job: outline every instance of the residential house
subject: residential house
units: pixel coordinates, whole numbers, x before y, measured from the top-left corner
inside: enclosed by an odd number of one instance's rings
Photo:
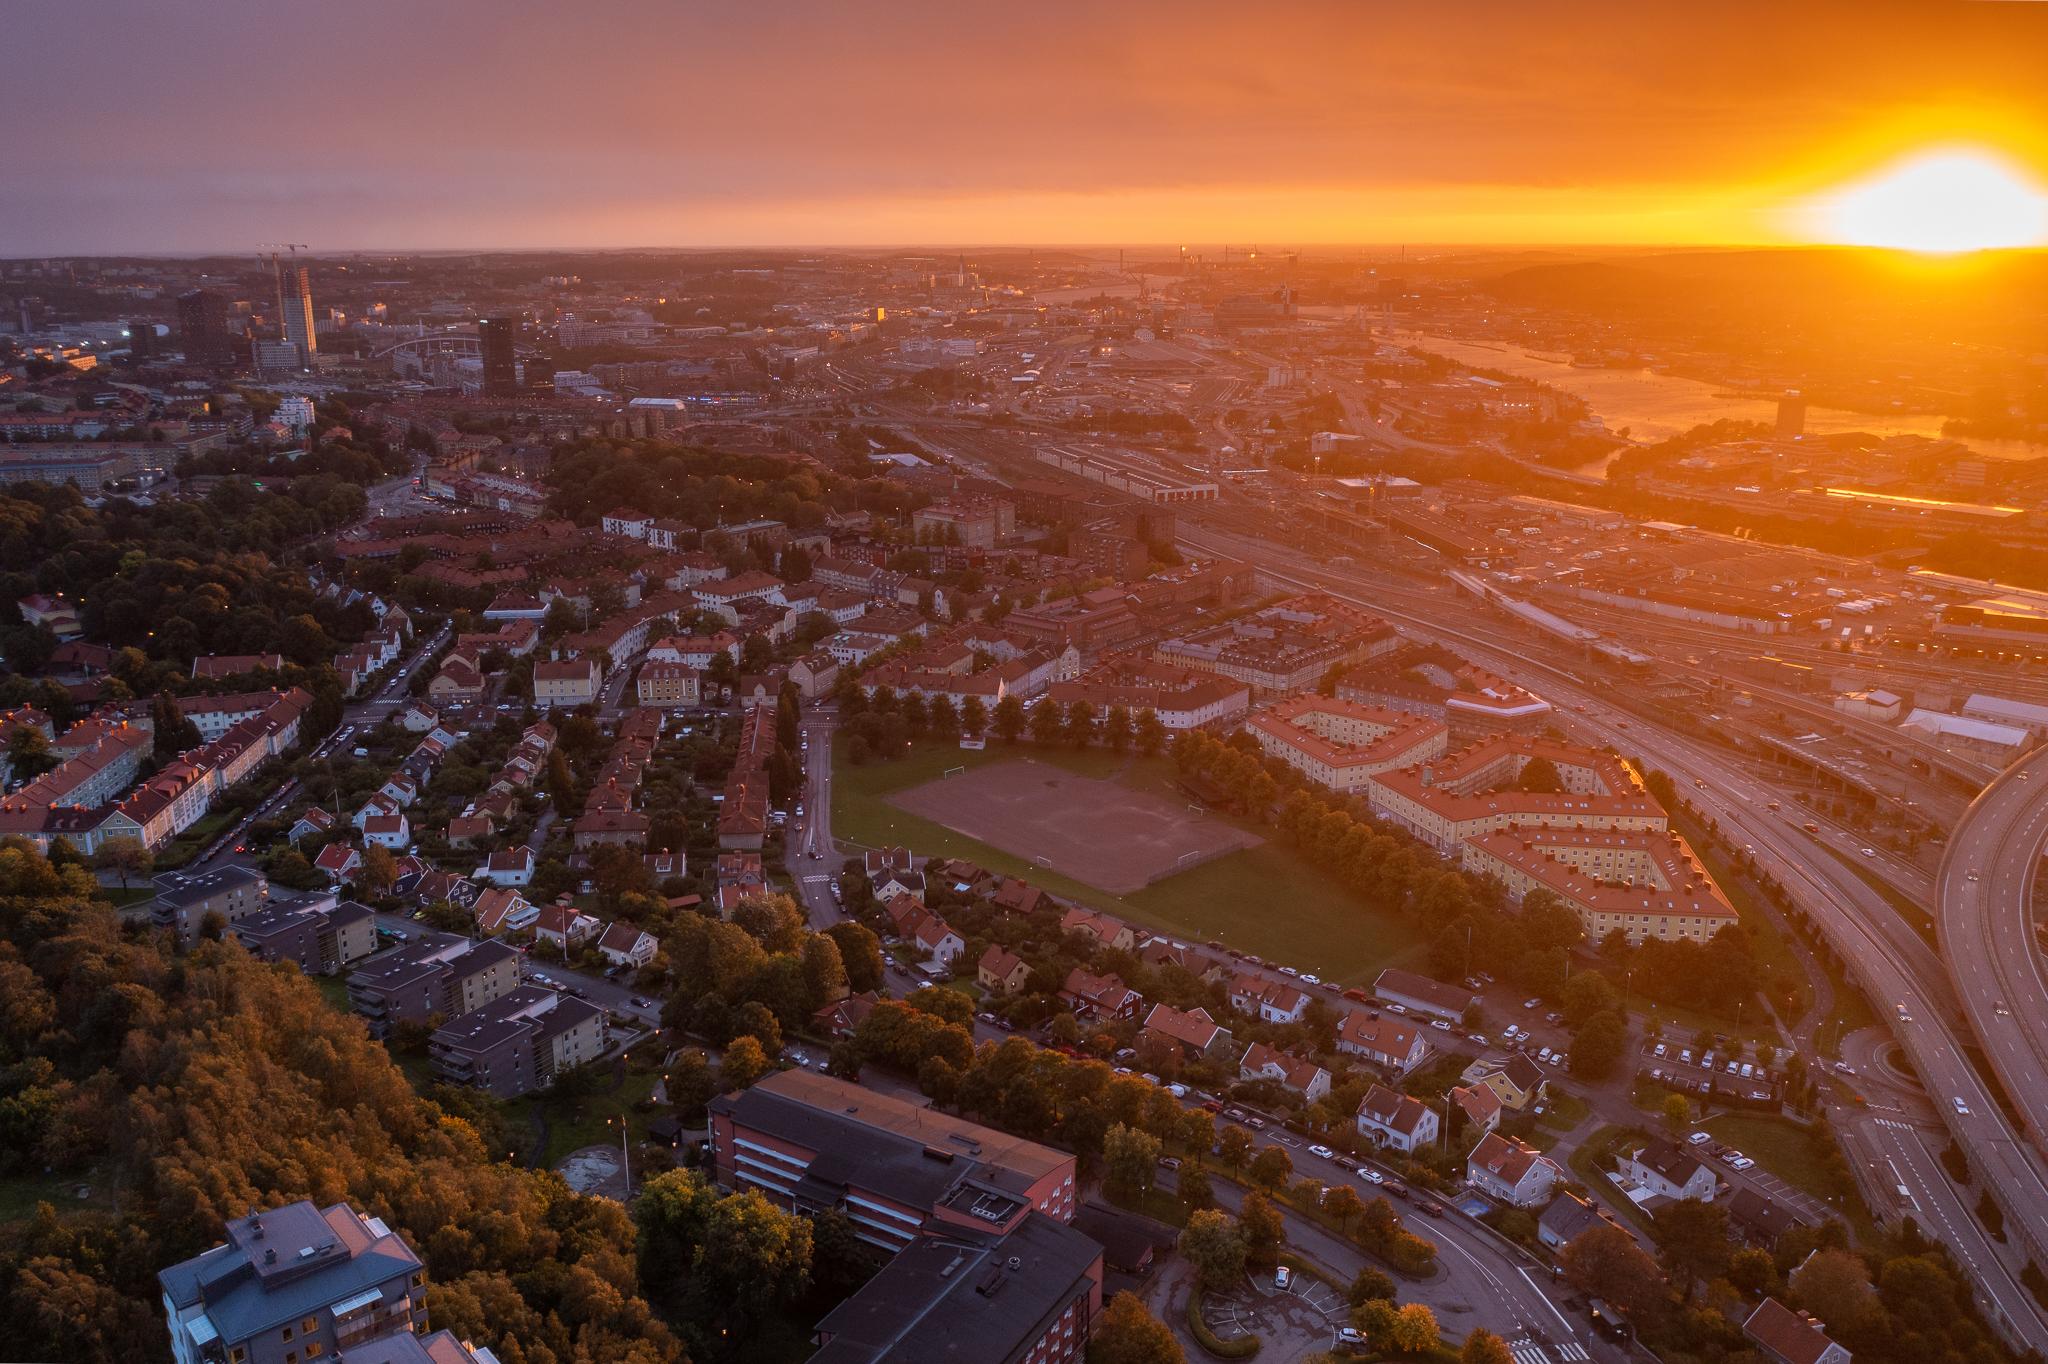
[[[1023,958],[998,945],[992,944],[984,953],[977,967],[977,982],[990,994],[1012,994],[1022,989],[1030,974],[1030,966]]]
[[[1273,981],[1259,975],[1244,973],[1234,979],[1230,988],[1230,1004],[1237,1011],[1266,1022],[1281,1023],[1298,1023],[1305,1013],[1309,998],[1305,991],[1283,981]]]
[[[1713,1171],[1684,1148],[1664,1137],[1658,1136],[1617,1160],[1617,1169],[1624,1179],[1652,1196],[1666,1199],[1711,1202],[1719,1192],[1719,1182]]]
[[[1425,1028],[1399,1016],[1363,1007],[1346,1014],[1339,1024],[1336,1047],[1340,1053],[1358,1056],[1394,1075],[1404,1074],[1421,1064],[1429,1050]]]
[[[287,840],[295,845],[307,837],[321,837],[332,831],[337,822],[336,816],[322,807],[312,806],[303,810],[288,831]]]
[[[1138,1048],[1141,1053],[1168,1060],[1187,1060],[1218,1059],[1232,1047],[1231,1032],[1216,1023],[1204,1007],[1184,1012],[1164,1003],[1152,1005],[1138,1036]]]
[[[494,837],[496,830],[495,821],[487,814],[463,814],[451,819],[445,834],[446,841],[451,848],[467,848]]]
[[[1373,990],[1376,997],[1389,1004],[1399,1004],[1409,1010],[1456,1023],[1477,1003],[1477,997],[1470,990],[1450,985],[1416,973],[1396,968],[1386,968],[1375,979]]]
[[[586,656],[567,660],[540,660],[533,663],[533,703],[541,709],[570,708],[595,702],[603,679],[595,657]]]
[[[522,931],[530,928],[539,917],[539,909],[528,901],[518,890],[494,886],[480,891],[471,907],[479,932],[486,936],[494,936],[500,933]]]
[[[634,925],[619,921],[605,926],[597,941],[598,950],[612,965],[636,968],[644,966],[654,959],[659,947],[658,939]]]
[[[412,842],[411,828],[403,811],[393,814],[368,817],[363,826],[363,834],[366,844],[372,844],[394,850],[403,849]]]
[[[1438,1141],[1441,1125],[1435,1108],[1414,1097],[1375,1083],[1361,1101],[1356,1113],[1356,1126],[1361,1135],[1371,1138],[1383,1148],[1408,1153]]]
[[[1044,894],[1040,889],[1017,877],[1009,877],[995,891],[991,899],[992,907],[1006,912],[1027,915],[1038,909],[1044,901]]]
[[[1728,1204],[1729,1224],[1747,1241],[1767,1250],[1774,1249],[1783,1234],[1802,1222],[1790,1209],[1764,1195],[1751,1186],[1745,1184],[1737,1186]]]
[[[1603,1225],[1618,1225],[1606,1210],[1568,1191],[1560,1190],[1537,1218],[1537,1231],[1539,1243],[1553,1250],[1561,1250],[1586,1232]]]
[[[1496,1094],[1490,1087],[1476,1086],[1454,1086],[1446,1096],[1461,1115],[1469,1130],[1484,1135],[1497,1129],[1504,1108]]]
[[[583,913],[573,905],[556,903],[542,906],[534,926],[536,941],[549,943],[562,952],[592,940],[600,934],[604,926],[603,921]]]
[[[1329,1092],[1332,1080],[1327,1070],[1311,1062],[1255,1041],[1249,1046],[1239,1063],[1239,1078],[1246,1081],[1269,1080],[1296,1094],[1306,1102],[1316,1102]]]
[[[1135,934],[1129,926],[1107,915],[1083,908],[1077,907],[1067,911],[1061,921],[1061,932],[1068,934],[1076,934],[1088,937],[1104,948],[1131,952],[1136,946]]]
[[[1060,992],[1060,999],[1077,1018],[1109,1021],[1135,1019],[1144,1001],[1138,993],[1128,987],[1114,974],[1096,975],[1076,966],[1070,972]]]
[[[949,966],[965,952],[965,940],[939,917],[927,914],[914,927],[911,938],[928,966]]]
[[[472,874],[472,879],[502,887],[522,887],[531,883],[535,867],[533,849],[522,844],[515,847],[494,852]]]
[[[816,1030],[833,1039],[845,1039],[853,1036],[881,1000],[874,991],[866,991],[840,1000],[821,1008],[814,1013],[812,1022]]]
[[[1524,1111],[1543,1097],[1548,1081],[1541,1068],[1529,1057],[1520,1053],[1513,1053],[1498,1061],[1477,1061],[1460,1076],[1467,1084],[1482,1086],[1491,1090],[1505,1108],[1518,1112]]]
[[[1554,1162],[1530,1145],[1495,1132],[1484,1137],[1467,1159],[1467,1179],[1473,1187],[1497,1200],[1516,1207],[1533,1208],[1548,1202],[1562,1173]]]
[[[361,852],[351,844],[333,843],[324,847],[314,859],[313,866],[327,877],[332,884],[351,880],[360,869],[362,862]]]
[[[1806,1313],[1794,1311],[1773,1297],[1766,1297],[1744,1322],[1743,1331],[1779,1364],[1851,1364],[1852,1353],[1830,1338],[1818,1321]]]

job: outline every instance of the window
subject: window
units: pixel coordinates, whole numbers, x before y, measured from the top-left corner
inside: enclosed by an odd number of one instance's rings
[[[287,1326],[282,1329],[281,1339],[288,1342],[294,1338],[294,1330],[291,1326]]]
[[[231,1347],[230,1356],[231,1364],[242,1364],[246,1357],[246,1348],[241,1346]]]
[[[310,1334],[316,1332],[318,1328],[317,1317],[306,1317],[301,1323],[299,1328],[302,1334]]]
[[[284,1358],[285,1364],[297,1364],[298,1356],[296,1351],[286,1351]]]
[[[318,1357],[324,1352],[324,1345],[318,1340],[307,1341],[305,1354],[308,1360]]]

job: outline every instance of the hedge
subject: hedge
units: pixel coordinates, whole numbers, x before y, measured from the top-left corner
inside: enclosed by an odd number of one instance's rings
[[[1222,1359],[1249,1359],[1258,1353],[1262,1343],[1258,1337],[1249,1333],[1227,1342],[1218,1337],[1207,1325],[1200,1309],[1205,1293],[1198,1281],[1190,1292],[1187,1311],[1189,1328],[1200,1346],[1210,1354]]]

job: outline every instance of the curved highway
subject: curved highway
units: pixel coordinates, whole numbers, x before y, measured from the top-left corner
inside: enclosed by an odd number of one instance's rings
[[[1780,794],[1721,756],[1645,725],[1617,733],[1604,722],[1562,713],[1560,718],[1662,767],[1679,780],[1706,782],[1691,798],[1732,837],[1755,845],[1760,857],[1811,919],[1820,926],[1878,1009],[1894,1012],[1893,1027],[1920,1077],[1943,1110],[1944,1119],[1996,1196],[2018,1238],[2003,1247],[1986,1235],[1952,1188],[1940,1188],[1949,1204],[1937,1226],[1979,1286],[1991,1317],[2011,1336],[2033,1347],[2048,1349],[2048,1322],[2017,1276],[2028,1257],[2047,1263],[2048,1171],[2033,1148],[2014,1134],[1964,1052],[1960,1005],[1934,952],[1854,869],[1817,847],[1784,815],[1767,812],[1767,801]],[[1407,625],[1416,633],[1460,644],[1481,663],[1510,675],[1527,668],[1547,674],[1544,691],[1607,711],[1607,700],[1573,685],[1565,671],[1530,656],[1526,645],[1448,624],[1443,600],[1404,606],[1401,599],[1412,594],[1356,573],[1327,569],[1269,542],[1185,527],[1179,538],[1200,552],[1248,559],[1270,578],[1308,590],[1325,591]]]
[[[2048,988],[2034,941],[2031,904],[2034,879],[2048,836],[2048,748],[2022,759],[1983,791],[1954,830],[1937,879],[1940,940],[1966,1015],[2036,1148],[2048,1137]],[[2048,1205],[2036,1205],[2037,1216],[2048,1215]]]

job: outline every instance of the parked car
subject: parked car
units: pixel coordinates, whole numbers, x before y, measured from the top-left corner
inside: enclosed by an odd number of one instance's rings
[[[1276,1291],[1284,1292],[1289,1290],[1292,1279],[1291,1269],[1285,1265],[1281,1265],[1276,1269],[1274,1283]]]
[[[1533,997],[1524,1001],[1522,1008],[1526,1010],[1533,1010],[1541,1006],[1541,1002],[1540,998]]]
[[[1177,1170],[1181,1168],[1182,1162],[1179,1157],[1169,1155],[1160,1157],[1158,1163],[1160,1167],[1169,1170]]]
[[[1318,1144],[1313,1144],[1308,1147],[1309,1153],[1320,1158],[1327,1159],[1334,1159],[1335,1153],[1331,1148]]]

